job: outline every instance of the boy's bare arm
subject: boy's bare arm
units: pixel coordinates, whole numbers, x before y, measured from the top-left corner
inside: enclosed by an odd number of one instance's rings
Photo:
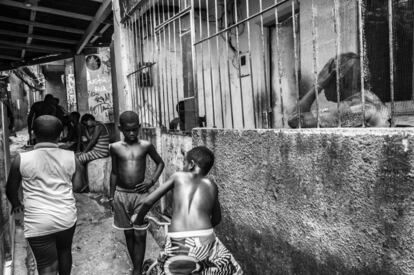
[[[167,181],[162,184],[154,191],[146,197],[142,204],[138,209],[138,210],[131,220],[132,222],[136,224],[141,225],[144,223],[144,218],[145,216],[155,203],[164,195],[170,190],[174,187],[174,185],[177,175],[173,174]]]
[[[153,145],[152,144],[149,146],[148,153],[153,160],[156,164],[157,166],[155,171],[153,175],[153,183],[157,182],[163,170],[165,165],[161,157],[158,153]]]
[[[148,148],[147,152],[156,164],[156,169],[151,179],[147,179],[141,184],[137,187],[137,191],[140,192],[148,192],[148,191],[158,180],[164,168],[164,163],[162,159],[157,152],[152,144],[150,144]]]
[[[113,199],[114,197],[117,180],[118,174],[118,169],[117,156],[115,152],[115,150],[111,144],[110,147],[110,153],[112,166],[110,178],[110,188],[109,199]]]
[[[81,165],[78,159],[75,156],[75,172],[72,178],[72,184],[74,193],[75,192],[79,192],[82,188],[83,183],[82,176],[82,170]]]
[[[84,152],[87,152],[92,149],[92,148],[96,143],[100,135],[101,131],[102,130],[100,125],[98,125],[94,127],[94,131],[91,139],[84,150]]]
[[[13,161],[11,165],[6,187],[6,195],[12,206],[12,212],[17,212],[21,210],[22,206],[18,197],[18,191],[21,185],[22,175],[21,177],[20,168],[20,155],[17,155]]]

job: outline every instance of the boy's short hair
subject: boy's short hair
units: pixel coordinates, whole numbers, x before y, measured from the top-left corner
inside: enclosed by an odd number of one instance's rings
[[[123,125],[127,123],[135,123],[139,124],[139,118],[138,114],[132,111],[125,111],[120,115],[119,120],[120,125]]]
[[[63,129],[63,126],[61,122],[57,117],[49,115],[42,115],[35,119],[33,125],[33,129],[35,136],[39,139],[53,140],[57,139],[60,135]]]
[[[81,123],[83,123],[87,121],[91,120],[95,121],[95,117],[93,115],[86,113],[88,114],[84,114],[81,118]]]
[[[198,165],[201,169],[201,171],[204,175],[208,174],[214,163],[214,155],[212,151],[206,147],[204,146],[193,147],[190,151],[187,152],[186,157],[187,161],[194,161],[194,163]]]

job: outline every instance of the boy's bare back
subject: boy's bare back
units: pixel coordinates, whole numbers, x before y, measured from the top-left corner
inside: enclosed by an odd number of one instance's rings
[[[208,229],[213,227],[212,216],[214,217],[216,209],[218,207],[218,193],[216,184],[205,177],[187,172],[178,172],[173,175],[174,182],[173,193],[173,209],[172,222],[169,228],[170,232],[188,231],[197,230]]]
[[[117,178],[116,185],[117,185],[123,188],[132,189],[138,184],[144,181],[145,177],[146,165],[146,158],[148,154],[151,155],[155,149],[151,143],[144,140],[140,140],[135,143],[129,144],[123,141],[121,141],[111,144],[110,148],[110,152],[112,159],[113,163],[112,170],[116,169]]]

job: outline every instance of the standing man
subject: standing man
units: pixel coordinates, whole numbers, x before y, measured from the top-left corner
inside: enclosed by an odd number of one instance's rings
[[[27,120],[28,129],[29,137],[29,141],[33,146],[34,142],[32,135],[33,124],[36,118],[37,118],[43,115],[49,115],[56,116],[56,112],[55,101],[53,95],[49,94],[47,94],[44,99],[43,101],[39,101],[32,104]]]

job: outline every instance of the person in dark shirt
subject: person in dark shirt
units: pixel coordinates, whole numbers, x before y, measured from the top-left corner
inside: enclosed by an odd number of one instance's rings
[[[79,119],[80,121],[80,113],[78,112],[70,112],[69,117],[67,125],[67,136],[60,141],[67,143],[62,147],[60,148],[65,148],[72,151],[79,152],[80,151],[81,141],[81,125]]]
[[[70,121],[70,120],[65,109],[60,105],[59,104],[60,100],[58,98],[54,97],[53,99],[53,103],[56,109],[56,116],[62,123],[65,128]]]
[[[32,136],[33,122],[34,124],[35,119],[43,115],[49,115],[56,116],[56,108],[54,104],[54,99],[53,95],[49,94],[47,94],[44,99],[43,101],[39,101],[32,104],[28,117],[27,121],[29,137],[30,144],[34,144],[34,140]]]
[[[6,108],[7,115],[8,121],[9,122],[8,127],[10,134],[16,135],[16,133],[14,131],[14,115],[12,109],[8,100],[6,100],[2,102]]]
[[[192,130],[190,129],[185,129],[185,106],[184,101],[180,100],[176,106],[176,112],[177,110],[179,116],[170,121],[169,125],[169,129],[172,131],[179,131]],[[206,118],[205,116],[203,117],[198,117],[198,127],[205,127],[206,125]]]

